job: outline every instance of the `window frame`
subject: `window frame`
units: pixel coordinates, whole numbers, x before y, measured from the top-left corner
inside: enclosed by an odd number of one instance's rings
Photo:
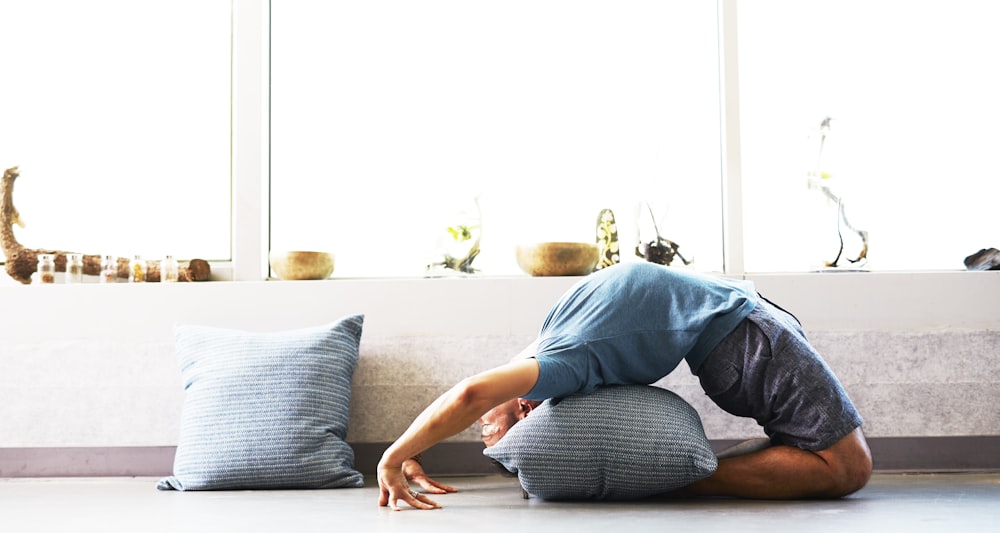
[[[233,130],[232,261],[219,263],[215,271],[218,278],[240,281],[267,279],[270,273],[267,257],[269,246],[269,149],[270,0],[250,0],[233,3]],[[718,0],[718,19],[720,39],[721,150],[722,158],[722,217],[723,275],[744,277],[742,238],[742,193],[740,178],[738,62],[735,36],[736,26],[735,9],[737,0]]]
[[[219,271],[223,278],[241,281],[269,278],[267,255],[269,247],[269,101],[270,73],[269,40],[270,2],[266,0],[233,2],[233,199],[233,261],[219,265]],[[719,33],[720,97],[721,136],[720,145],[722,192],[722,225],[723,275],[741,277],[765,272],[748,272],[745,268],[743,214],[743,189],[741,165],[739,67],[737,0],[717,0]]]
[[[270,272],[267,260],[269,245],[269,162],[270,0],[232,1],[232,64],[231,215],[231,261],[212,261],[214,279],[244,281],[268,279]],[[739,105],[739,64],[737,38],[737,0],[717,0],[720,43],[721,125],[720,154],[722,161],[722,223],[723,275],[744,278],[758,274],[781,275],[780,272],[748,272],[744,265],[743,213]],[[879,272],[880,275],[893,276],[892,272]]]

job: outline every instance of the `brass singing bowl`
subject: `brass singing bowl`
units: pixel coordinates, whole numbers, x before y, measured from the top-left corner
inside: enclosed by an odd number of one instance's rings
[[[334,255],[326,252],[308,251],[271,251],[269,255],[269,263],[273,272],[281,280],[320,280],[328,278],[334,270]]]
[[[582,276],[593,272],[599,259],[599,249],[596,244],[579,242],[540,242],[517,245],[516,250],[517,263],[524,272],[532,276]]]

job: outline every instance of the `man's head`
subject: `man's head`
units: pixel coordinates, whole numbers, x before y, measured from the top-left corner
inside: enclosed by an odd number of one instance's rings
[[[486,447],[491,447],[497,443],[515,423],[525,418],[541,402],[516,398],[495,407],[483,415],[478,421],[482,428],[482,439]]]

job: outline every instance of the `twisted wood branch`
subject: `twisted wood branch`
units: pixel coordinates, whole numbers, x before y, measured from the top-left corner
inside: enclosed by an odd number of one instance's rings
[[[55,271],[62,272],[66,271],[67,255],[74,252],[46,249],[28,249],[17,241],[13,228],[14,224],[23,228],[24,224],[12,200],[14,181],[19,175],[18,167],[5,169],[0,186],[0,242],[6,261],[6,272],[14,279],[24,284],[30,284],[32,275],[37,269],[38,254],[54,254]],[[204,281],[210,278],[211,270],[207,261],[193,258],[190,262],[180,265],[178,271],[178,281]],[[83,254],[83,274],[95,276],[100,275],[102,256],[98,254]],[[117,277],[125,279],[129,278],[129,260],[125,258],[117,258]],[[159,264],[151,263],[145,281],[156,282],[160,281]]]

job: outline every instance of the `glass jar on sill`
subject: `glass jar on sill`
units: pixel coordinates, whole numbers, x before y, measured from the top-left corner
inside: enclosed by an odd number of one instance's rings
[[[55,283],[55,273],[54,254],[39,254],[38,257],[37,270],[41,284],[51,284]]]
[[[73,284],[83,283],[83,269],[82,254],[73,253],[71,254],[67,254],[66,277],[66,283]]]
[[[142,283],[146,281],[146,276],[147,268],[146,263],[139,255],[135,255],[129,266],[129,282],[134,283]]]
[[[167,255],[160,263],[160,276],[161,282],[177,282],[179,277],[179,266],[177,260],[174,259],[172,255]]]
[[[117,279],[118,262],[116,256],[106,255],[103,259],[101,265],[101,272],[100,279],[101,283],[116,283]]]

